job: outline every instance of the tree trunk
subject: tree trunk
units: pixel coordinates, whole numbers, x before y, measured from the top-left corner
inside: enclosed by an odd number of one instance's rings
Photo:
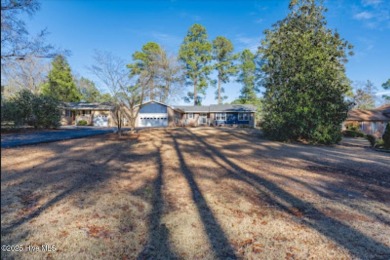
[[[150,89],[149,89],[150,91],[149,96],[150,100],[154,100],[154,82],[153,78],[151,78],[150,83]]]
[[[117,128],[117,133],[120,138],[121,136],[122,121],[121,119],[122,115],[121,114],[120,108],[118,108],[118,110],[116,112]]]
[[[197,106],[198,105],[197,94],[197,79],[195,79],[194,82],[194,96],[193,94],[194,102],[194,106]]]
[[[164,90],[164,98],[163,102],[165,103],[168,98],[170,87],[170,82],[168,81],[166,81],[166,86]]]
[[[223,103],[221,101],[221,79],[219,75],[218,78],[218,104],[219,104]]]

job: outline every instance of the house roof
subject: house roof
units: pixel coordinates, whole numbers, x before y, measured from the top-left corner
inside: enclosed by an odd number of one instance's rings
[[[220,112],[256,112],[256,107],[252,105],[242,104],[226,104],[220,105],[198,106],[172,106],[156,101],[152,100],[143,103],[143,105],[150,103],[157,103],[165,106],[170,107],[175,110],[182,112],[191,113],[199,113]],[[63,108],[71,110],[112,110],[114,107],[114,105],[110,103],[99,103],[77,102],[63,102]]]
[[[79,102],[63,102],[63,106],[65,109],[74,110],[112,110],[114,107],[114,105],[110,103],[107,102],[103,103],[99,103]]]
[[[386,104],[379,107],[375,109],[378,110],[382,111],[382,113],[389,117],[390,117],[390,104]]]
[[[366,110],[355,109],[357,110],[352,110],[348,112],[348,115],[346,121],[390,121],[390,117],[388,113],[387,113],[385,109],[384,110],[380,109]]]
[[[252,105],[244,104],[226,104],[222,105],[210,105],[210,112],[254,112],[256,111],[256,107]]]
[[[209,106],[177,106],[175,107],[185,112],[190,113],[196,112],[207,113],[209,112]]]
[[[187,113],[193,113],[197,112],[201,113],[216,112],[254,112],[256,111],[256,107],[252,105],[240,104],[222,104],[224,105],[219,105],[199,106],[175,106],[179,109],[182,110]]]
[[[164,103],[154,100],[148,100],[150,101],[143,102],[142,105],[143,107],[145,104],[152,103],[157,103],[171,108],[175,110],[180,110],[180,108],[178,107],[174,107]],[[134,106],[136,107],[140,106],[138,105]]]

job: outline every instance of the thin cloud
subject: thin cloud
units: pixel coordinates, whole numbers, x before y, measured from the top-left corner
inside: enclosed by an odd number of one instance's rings
[[[178,36],[160,32],[153,32],[152,31],[151,36],[161,44],[165,46],[173,46],[180,45],[181,41],[182,43],[183,38],[179,37]]]
[[[353,19],[361,21],[366,28],[380,30],[384,30],[389,29],[390,19],[390,5],[386,4],[384,0],[362,0],[360,7],[355,6],[352,16]]]
[[[241,51],[244,49],[248,49],[254,53],[256,53],[260,44],[260,38],[258,37],[248,37],[240,35],[238,35],[234,38],[238,50]]]
[[[354,19],[359,20],[368,20],[374,17],[374,15],[372,13],[365,11],[361,12],[360,12],[354,15]]]
[[[382,0],[363,0],[362,3],[364,6],[374,6],[378,5],[382,3]]]

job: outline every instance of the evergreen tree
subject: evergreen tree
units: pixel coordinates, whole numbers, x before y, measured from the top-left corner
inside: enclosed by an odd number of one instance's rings
[[[158,71],[157,63],[159,59],[159,57],[162,53],[162,49],[157,43],[153,42],[149,42],[142,46],[142,51],[136,51],[133,55],[133,59],[135,62],[126,66],[130,69],[130,74],[134,76],[138,74],[140,82],[145,85],[145,91],[148,92],[150,100],[154,100],[157,92],[156,85],[156,79]]]
[[[86,102],[98,102],[100,96],[100,92],[99,91],[96,87],[94,82],[86,78],[82,77],[81,78],[76,80],[75,79],[77,88],[81,95],[81,99]]]
[[[240,63],[239,66],[239,75],[237,81],[242,83],[243,87],[241,89],[239,99],[242,104],[251,104],[256,103],[258,99],[255,93],[259,91],[256,85],[256,71],[255,56],[249,49],[244,49],[239,58]]]
[[[390,79],[389,79],[384,83],[382,85],[383,89],[388,90],[390,90]],[[384,95],[382,96],[385,100],[390,101],[390,95]]]
[[[233,64],[236,57],[233,53],[233,49],[234,49],[233,45],[230,40],[222,36],[218,36],[213,42],[213,47],[212,51],[213,59],[216,62],[214,66],[218,73],[218,77],[217,82],[218,85],[216,93],[216,99],[218,100],[218,104],[222,104],[222,101],[228,97],[222,96],[225,91],[221,84],[229,82],[230,76],[234,76],[237,72],[237,67]]]
[[[390,123],[387,123],[387,127],[386,125],[385,131],[382,137],[384,144],[384,145],[386,149],[390,149]]]
[[[58,54],[53,60],[52,64],[52,68],[48,75],[48,82],[45,83],[42,88],[42,93],[55,99],[60,101],[71,102],[80,101],[81,95],[77,88],[72,75],[70,67],[64,56]]]
[[[211,62],[212,56],[211,57],[212,44],[208,40],[206,29],[202,26],[198,24],[194,24],[189,30],[180,48],[179,54],[179,58],[185,65],[185,73],[187,84],[193,85],[194,89],[193,92],[189,92],[188,95],[187,100],[194,100],[194,105],[200,105],[201,101],[200,93],[204,95],[207,88],[209,79],[208,76],[211,71],[211,66],[208,64]]]
[[[344,65],[347,61],[347,53],[352,47],[348,42],[341,38],[339,34],[326,28],[326,21],[323,14],[326,9],[315,0],[292,0],[289,6],[290,12],[286,18],[276,23],[271,30],[265,30],[265,38],[260,49],[260,53],[265,61],[262,67],[264,75],[263,85],[265,89],[263,130],[270,138],[281,140],[291,140],[304,139],[314,143],[337,143],[341,138],[341,124],[346,117],[349,106],[344,97],[350,88]]]

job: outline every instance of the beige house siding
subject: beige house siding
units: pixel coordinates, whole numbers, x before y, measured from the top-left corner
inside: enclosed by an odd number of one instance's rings
[[[168,121],[168,125],[169,127],[176,126],[175,119],[175,112],[171,107],[167,107]]]
[[[375,136],[376,138],[380,138],[382,137],[388,122],[382,121],[357,121],[347,120],[349,121],[345,121],[342,127],[343,130],[346,130],[346,126],[349,125],[357,125],[361,132]]]
[[[114,119],[114,113],[111,111],[93,111],[90,119],[91,121],[92,122],[93,122],[93,118],[99,115],[102,115],[107,116],[108,120],[108,126],[111,127],[115,127],[116,125],[116,123]]]
[[[61,122],[60,120],[61,125],[76,125],[79,121],[83,120],[87,121],[88,125],[93,125],[93,118],[99,115],[103,115],[107,116],[108,120],[108,126],[111,127],[117,126],[116,125],[113,112],[108,110],[104,111],[100,110],[93,111],[95,110],[91,110],[91,114],[87,115],[82,115],[82,111],[80,110],[71,111],[71,115],[70,116],[66,116],[66,114],[65,109],[62,113],[61,118]],[[73,121],[73,117],[74,115],[74,119]]]
[[[198,125],[199,113],[188,113],[186,114],[185,115],[185,125],[192,126],[196,126]],[[193,114],[193,118],[189,118],[189,114]]]
[[[209,115],[209,119],[210,125],[213,125],[214,123],[215,117],[215,113],[210,113]]]

